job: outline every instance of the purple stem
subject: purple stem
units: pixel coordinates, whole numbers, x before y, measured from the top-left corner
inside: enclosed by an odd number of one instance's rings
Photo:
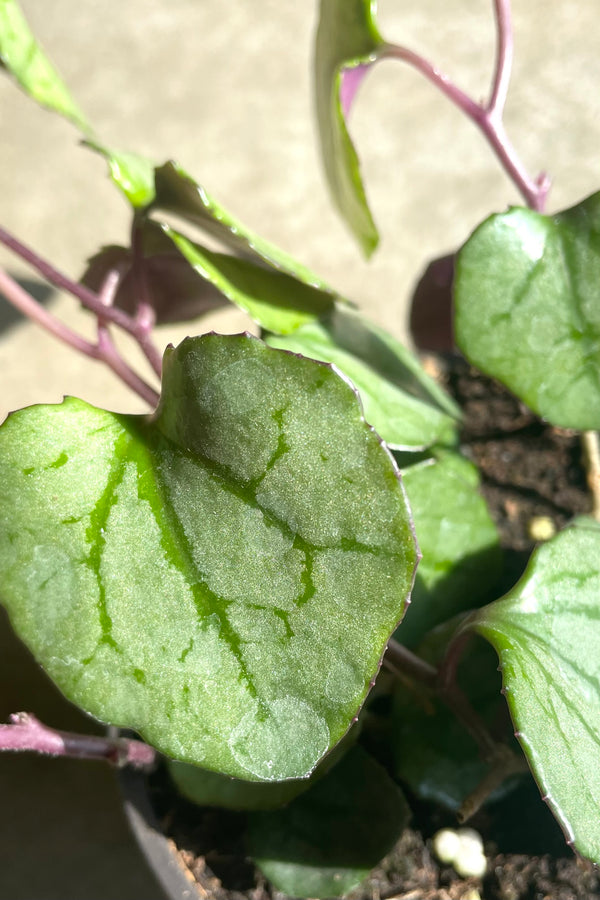
[[[115,738],[83,735],[60,731],[47,727],[31,714],[18,712],[10,717],[11,724],[0,725],[0,751],[31,751],[39,754],[90,760],[104,760],[116,766],[132,765],[137,768],[145,768],[153,766],[156,761],[156,750],[142,741],[119,737]]]
[[[9,302],[35,323],[69,346],[92,359],[104,362],[126,384],[153,408],[158,404],[158,393],[134,372],[119,355],[110,338],[99,334],[98,344],[94,344],[81,337],[44,308],[7,273],[0,269],[0,290]],[[116,280],[114,285],[106,286],[107,291],[111,290],[115,292],[118,284],[118,273],[114,273]]]
[[[534,180],[530,177],[507,136],[502,119],[511,72],[513,48],[510,8],[510,0],[494,0],[497,34],[497,47],[495,67],[489,102],[484,105],[477,103],[456,85],[442,72],[419,54],[402,46],[385,43],[378,52],[378,59],[393,58],[400,59],[419,71],[430,81],[478,127],[492,148],[504,169],[520,192],[529,207],[539,212],[543,211],[550,184],[548,177],[543,173]]]
[[[90,311],[121,328],[136,340],[153,369],[161,377],[161,354],[151,340],[147,323],[131,317],[121,310],[114,307],[107,309],[99,298],[91,290],[67,277],[0,226],[0,242],[10,249],[40,273],[46,281],[76,297]]]
[[[496,21],[497,44],[495,66],[491,92],[487,110],[490,117],[502,118],[507,96],[512,67],[513,53],[513,43],[510,0],[494,0],[494,9]]]

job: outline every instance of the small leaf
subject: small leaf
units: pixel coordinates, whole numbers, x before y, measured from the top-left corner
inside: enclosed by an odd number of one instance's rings
[[[435,693],[418,689],[407,689],[406,685],[399,683],[395,692],[392,716],[392,746],[394,757],[394,774],[422,800],[434,803],[456,813],[466,798],[480,783],[489,770],[489,765],[482,760],[478,745],[465,728]],[[459,673],[460,683],[477,715],[494,733],[499,740],[512,739],[510,721],[500,692],[501,684],[492,649],[483,641],[477,640],[470,643],[462,658]],[[459,616],[431,631],[417,649],[418,656],[437,667],[441,663],[450,639],[464,616]],[[490,798],[495,800],[517,784],[514,778],[505,782]]]
[[[411,648],[432,628],[457,613],[480,605],[498,577],[501,557],[498,535],[484,500],[480,494],[477,468],[457,454],[446,453],[403,470],[403,479],[413,514],[418,543],[422,554],[408,610],[394,637]]]
[[[0,65],[10,72],[26,93],[42,106],[59,114],[74,124],[86,134],[91,134],[91,127],[84,115],[70,95],[66,86],[34,37],[16,0],[0,0]]]
[[[84,145],[104,157],[108,165],[110,178],[133,207],[142,209],[146,207],[154,200],[155,194],[154,178],[155,168],[154,163],[145,157],[136,153],[117,151],[111,149],[95,139],[84,140]]]
[[[529,210],[516,208],[490,218],[477,229],[459,254],[455,282],[456,340],[468,359],[483,371],[499,379],[536,412],[557,426],[586,430],[600,429],[600,306],[598,302],[598,285],[600,281],[600,194],[595,194],[574,208],[553,216],[544,216]]]
[[[453,442],[455,430],[455,420],[459,418],[460,412],[453,402],[423,370],[418,360],[401,344],[384,331],[352,311],[336,307],[332,313],[321,321],[308,324],[286,337],[267,336],[266,340],[270,345],[315,359],[333,363],[350,379],[359,391],[367,420],[391,447],[412,450],[429,446],[436,442]]]
[[[156,218],[161,210],[175,214],[194,224],[206,233],[217,239],[237,255],[264,263],[336,298],[338,294],[314,273],[278,248],[259,237],[228,212],[199,184],[176,163],[168,162],[155,171],[156,197],[154,205]]]
[[[599,613],[600,581],[600,526],[591,520],[581,519],[535,551],[521,580],[505,597],[479,610],[470,625],[493,645],[499,657],[506,697],[519,740],[544,796],[570,843],[581,855],[600,863],[600,618]]]
[[[345,115],[349,109],[356,90],[366,72],[366,65],[374,62],[383,41],[377,29],[374,17],[376,6],[375,0],[321,0],[315,51],[315,78],[316,106],[322,157],[329,186],[338,210],[353,232],[367,256],[373,252],[378,242],[378,234],[368,206],[360,173],[359,161],[345,124]]]
[[[318,898],[341,896],[357,886],[398,840],[409,819],[409,810],[403,794],[381,766],[359,747],[355,747],[321,780],[284,809],[276,812],[252,814],[249,819],[249,852],[263,872],[276,888],[293,897]]]
[[[142,250],[140,265],[142,270],[140,274],[146,284],[148,299],[155,313],[157,324],[190,320],[226,303],[226,298],[211,283],[203,280],[166,235],[158,224],[147,218],[140,222]],[[137,311],[140,301],[140,287],[132,271],[133,255],[129,248],[112,245],[103,248],[89,261],[81,282],[93,290],[98,291],[111,270],[117,268],[124,273],[120,281],[114,304],[132,314]]]
[[[288,334],[332,308],[333,302],[331,295],[284,272],[225,254],[213,252],[190,240],[165,224],[163,230],[198,275],[219,290],[224,296],[250,315],[261,327],[279,334]]]
[[[74,702],[103,721],[132,728],[167,755],[245,780],[272,781],[306,777],[347,731],[367,695],[387,641],[404,609],[414,575],[416,548],[404,493],[391,457],[364,421],[354,390],[329,367],[272,349],[252,337],[205,335],[166,352],[161,402],[154,418],[114,415],[71,398],[56,406],[37,406],[13,414],[0,429],[0,593],[17,631],[63,692]]]
[[[309,787],[311,779],[299,779],[268,783],[244,780],[233,778],[176,760],[168,760],[169,773],[179,793],[187,799],[200,806],[212,806],[236,810],[273,810],[285,805]]]

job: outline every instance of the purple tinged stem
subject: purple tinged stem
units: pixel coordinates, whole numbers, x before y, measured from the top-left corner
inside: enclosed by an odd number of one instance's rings
[[[156,751],[150,746],[139,740],[118,737],[114,738],[70,733],[49,728],[32,715],[27,713],[19,713],[10,716],[10,724],[0,725],[0,751],[29,751],[50,756],[104,760],[116,766],[132,765],[137,768],[151,767],[156,761]]]

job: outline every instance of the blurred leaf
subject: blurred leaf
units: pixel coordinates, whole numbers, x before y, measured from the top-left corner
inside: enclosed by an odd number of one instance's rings
[[[436,442],[452,442],[460,411],[438,385],[426,375],[419,362],[403,345],[386,332],[352,311],[336,307],[332,313],[321,321],[308,324],[286,337],[267,336],[266,341],[271,345],[315,359],[333,363],[350,379],[359,391],[367,420],[390,446],[405,449],[424,448]]]
[[[201,278],[212,284],[228,299],[250,315],[254,321],[267,330],[282,334],[288,334],[332,308],[333,302],[331,295],[286,273],[222,253],[215,253],[188,239],[165,224],[162,229]]]
[[[457,343],[470,361],[483,371],[499,379],[538,414],[557,426],[585,430],[600,429],[600,304],[597,299],[600,280],[600,194],[595,194],[573,208],[553,216],[544,216],[530,210],[515,208],[486,220],[474,233],[459,254],[455,281],[456,327]]]
[[[477,744],[447,706],[433,692],[409,689],[403,684],[398,684],[394,699],[392,729],[392,743],[394,758],[394,772],[420,799],[437,804],[456,813],[465,799],[479,784],[490,768],[482,759]],[[499,740],[511,740],[512,732],[504,701],[501,695],[501,681],[493,651],[485,642],[478,640],[470,643],[461,660],[459,680],[475,711]],[[418,656],[437,667],[441,662],[449,642],[464,616],[458,616],[430,632],[416,650]],[[515,786],[516,780],[512,778],[495,791],[490,799],[495,800]]]
[[[534,552],[525,573],[515,588],[504,597],[480,610],[470,625],[493,645],[499,657],[506,697],[518,738],[541,790],[568,840],[580,854],[596,862],[600,859],[600,524],[587,519],[581,519]]]
[[[410,813],[404,795],[381,766],[359,747],[355,747],[323,778],[283,810],[250,814],[248,852],[276,888],[293,897],[322,898],[344,895],[358,885],[398,840],[408,821]]]
[[[91,127],[84,115],[70,95],[66,86],[34,37],[16,0],[0,0],[0,67],[5,67],[28,95],[42,106],[61,115],[82,130],[86,134],[91,134]]]
[[[173,213],[196,225],[203,231],[220,241],[237,255],[248,258],[255,262],[262,262],[294,277],[306,284],[330,294],[334,298],[338,298],[337,294],[313,272],[290,256],[252,232],[228,212],[199,184],[175,162],[169,162],[156,169],[155,175],[156,191],[155,210]]]
[[[355,92],[366,71],[366,65],[375,61],[383,41],[376,27],[374,16],[376,8],[376,0],[321,0],[315,50],[315,77],[316,107],[322,158],[329,187],[338,210],[351,229],[368,257],[378,244],[378,234],[368,206],[360,173],[359,161],[346,126],[345,115],[349,110]]]
[[[479,491],[479,476],[476,467],[456,453],[446,453],[403,470],[402,474],[414,519],[417,538],[422,554],[409,608],[394,637],[411,648],[432,628],[458,612],[478,606],[488,595],[499,574],[501,558],[498,535],[484,500]]]
[[[141,270],[137,281],[132,269],[133,255],[130,249],[113,245],[104,248],[90,260],[81,281],[92,290],[98,291],[110,271],[116,268],[125,272],[120,283],[115,299],[115,305],[134,315],[140,301],[139,280],[145,282],[150,303],[155,312],[157,324],[190,320],[226,303],[226,299],[222,293],[198,274],[157,223],[144,219],[140,225],[142,243],[140,264]]]
[[[416,549],[408,508],[393,460],[363,420],[354,390],[329,367],[269,348],[253,337],[209,335],[187,341],[166,353],[161,401],[153,417],[115,415],[71,398],[56,406],[37,406],[15,413],[0,427],[0,593],[17,632],[67,697],[101,720],[134,729],[165,754],[243,779],[273,781],[304,777],[342,739],[366,697],[390,633],[402,615],[414,576]]]

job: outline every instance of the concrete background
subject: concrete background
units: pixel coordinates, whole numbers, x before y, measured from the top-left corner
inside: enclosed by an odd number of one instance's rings
[[[363,85],[352,119],[372,208],[382,234],[381,248],[370,263],[365,262],[329,203],[317,155],[311,99],[311,44],[318,3],[266,0],[100,0],[92,5],[69,0],[22,0],[29,21],[99,133],[114,147],[145,153],[159,162],[175,157],[241,220],[315,269],[400,336],[404,334],[408,295],[427,260],[455,249],[483,217],[520,200],[473,127],[417,74],[397,63],[383,63]],[[158,900],[159,895],[126,831],[112,774],[95,765],[5,756],[0,762],[0,900]],[[516,58],[506,120],[509,132],[532,174],[543,168],[553,176],[550,210],[572,205],[600,184],[600,37],[594,0],[514,0]],[[103,161],[78,146],[73,127],[38,109],[5,78],[0,79],[0,222],[74,277],[81,273],[85,259],[103,244],[127,239],[128,208],[106,178]],[[143,409],[97,364],[81,359],[14,315],[0,299],[0,422],[8,411],[32,402],[57,401],[67,392],[123,411]],[[423,0],[418,4],[379,0],[379,24],[385,37],[424,52],[476,98],[486,96],[492,64],[494,37],[490,0]],[[0,619],[0,721],[14,710],[29,709],[59,727],[83,727],[81,717],[50,688]],[[207,321],[160,333],[161,343],[204,330],[237,331],[246,326],[242,315],[228,309]],[[54,309],[73,323],[81,321],[70,299],[50,296]],[[20,277],[36,278],[2,251],[0,261]]]

